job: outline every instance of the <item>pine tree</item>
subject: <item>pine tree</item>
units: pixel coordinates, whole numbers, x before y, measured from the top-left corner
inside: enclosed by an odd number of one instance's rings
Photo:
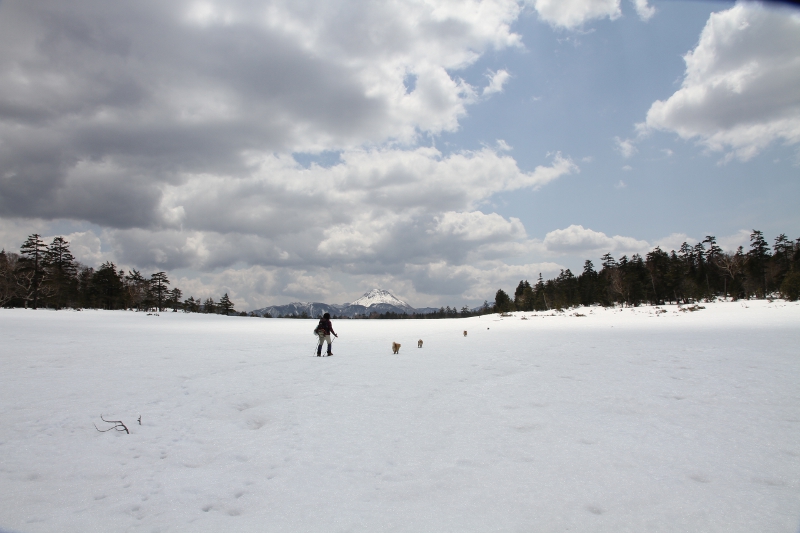
[[[16,271],[18,260],[18,255],[11,253],[6,253],[4,248],[0,253],[0,307],[4,306],[18,296],[19,285],[17,284]]]
[[[77,276],[77,290],[79,302],[79,307],[86,307],[88,308],[95,307],[96,297],[96,292],[93,284],[94,268],[84,266],[79,268]]]
[[[180,300],[182,296],[182,292],[179,288],[174,288],[168,292],[168,296],[167,303],[173,308],[173,312],[177,312],[178,308],[181,304]]]
[[[63,237],[59,236],[54,238],[46,252],[46,263],[50,272],[50,277],[49,284],[52,289],[53,298],[53,303],[57,309],[67,305],[77,288],[77,266],[69,248],[69,243]]]
[[[794,243],[788,239],[786,235],[782,233],[776,238],[773,246],[772,267],[772,272],[776,286],[781,286],[784,278],[791,269],[792,265],[792,257],[794,253]]]
[[[751,245],[747,255],[747,269],[750,276],[750,287],[757,293],[763,291],[764,298],[769,293],[769,289],[767,279],[767,262],[770,257],[770,248],[761,231],[754,230],[750,236]]]
[[[591,305],[597,301],[596,294],[596,290],[598,275],[591,260],[585,260],[583,271],[578,278],[578,284],[581,304],[585,306]]]
[[[495,312],[504,313],[512,310],[513,303],[511,299],[506,292],[499,288],[495,296]]]
[[[150,282],[150,290],[157,304],[157,308],[159,312],[165,309],[163,305],[165,299],[169,283],[166,273],[161,271],[151,275],[149,282]]]
[[[105,309],[117,309],[122,307],[124,303],[124,270],[117,271],[114,262],[105,262],[101,266],[92,276],[92,285],[94,292],[99,304]]]
[[[716,236],[706,236],[702,243],[709,245],[705,253],[706,267],[706,281],[709,292],[713,295],[719,294],[720,288],[719,280],[720,276],[719,259],[724,251],[717,245]]]
[[[545,284],[541,273],[539,273],[539,276],[533,292],[534,310],[549,310],[550,308],[547,301],[547,297],[545,293]]]
[[[216,312],[216,304],[213,299],[213,298],[208,297],[203,304],[203,309],[204,313],[207,313],[212,314]]]
[[[194,313],[199,311],[200,304],[200,300],[196,300],[191,296],[184,301],[183,305],[186,312],[190,312]]]
[[[49,292],[43,283],[48,280],[46,268],[46,258],[47,248],[40,235],[35,233],[29,236],[27,240],[23,243],[20,250],[21,260],[21,264],[19,270],[18,279],[23,290],[23,297],[27,308],[27,302],[31,301],[34,309],[38,308],[40,297],[45,295]]]
[[[218,305],[220,310],[221,314],[229,315],[234,309],[234,304],[229,298],[226,292],[220,300]]]
[[[138,270],[134,269],[128,272],[124,279],[125,290],[127,302],[127,307],[135,308],[140,311],[146,308],[145,303],[148,297],[150,289],[150,283]]]

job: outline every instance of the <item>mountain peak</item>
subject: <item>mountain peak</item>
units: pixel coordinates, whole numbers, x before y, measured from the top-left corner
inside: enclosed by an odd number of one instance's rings
[[[360,305],[366,307],[378,304],[388,304],[398,307],[411,309],[410,305],[394,296],[390,292],[383,289],[372,289],[356,300],[350,303],[350,305]]]

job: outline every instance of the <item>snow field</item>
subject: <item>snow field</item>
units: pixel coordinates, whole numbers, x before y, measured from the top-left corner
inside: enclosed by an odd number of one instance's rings
[[[777,302],[712,303],[692,313],[670,306],[616,310],[595,308],[559,313],[518,313],[457,320],[335,320],[334,358],[313,358],[315,321],[128,312],[0,310],[0,529],[17,532],[153,531],[779,531],[796,532],[800,523],[800,304]],[[132,433],[106,432],[100,416],[125,422]],[[403,345],[398,356],[390,353],[393,340]]]

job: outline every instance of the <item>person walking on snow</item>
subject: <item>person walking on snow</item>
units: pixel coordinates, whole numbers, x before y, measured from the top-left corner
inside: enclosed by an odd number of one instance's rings
[[[329,313],[325,313],[320,320],[316,330],[319,338],[319,343],[317,349],[317,356],[320,358],[323,344],[323,341],[327,341],[327,356],[333,355],[331,345],[332,343],[331,334],[338,338],[338,335],[334,332]]]

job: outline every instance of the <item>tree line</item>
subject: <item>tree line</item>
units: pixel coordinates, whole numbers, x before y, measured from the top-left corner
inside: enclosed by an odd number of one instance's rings
[[[184,300],[182,291],[176,287],[170,288],[170,282],[166,273],[162,271],[146,276],[134,269],[126,272],[107,260],[97,270],[77,262],[70,250],[68,241],[58,235],[48,246],[38,234],[31,234],[21,246],[19,253],[0,251],[0,307],[71,308],[127,309],[165,311],[169,309],[177,311],[229,314],[235,313],[234,304],[226,293],[217,303],[211,297],[203,301],[191,296]]]
[[[614,305],[637,306],[643,304],[688,303],[719,298],[744,299],[780,296],[789,300],[800,300],[800,237],[793,242],[784,234],[778,235],[771,248],[761,231],[753,230],[747,252],[740,246],[734,253],[722,251],[713,235],[692,246],[684,242],[678,251],[667,252],[657,247],[643,257],[637,254],[616,259],[609,253],[602,256],[600,271],[596,270],[591,260],[586,260],[582,273],[576,276],[567,268],[555,278],[544,281],[541,274],[533,286],[526,280],[520,281],[512,297],[502,289],[497,290],[493,306],[487,303],[474,310],[447,306],[430,313],[374,313],[368,318],[387,319],[417,319],[460,318],[496,312],[547,310],[592,305]],[[74,259],[65,238],[58,236],[47,246],[39,234],[31,234],[21,246],[19,253],[0,251],[0,307],[88,308],[176,311],[247,315],[237,312],[227,293],[216,302],[211,297],[204,300],[190,296],[182,301],[182,290],[171,287],[167,274],[162,271],[146,276],[134,269],[127,272],[108,261],[96,269],[83,265]]]
[[[541,274],[533,286],[526,280],[520,282],[512,296],[501,289],[496,292],[493,312],[545,310],[594,305],[611,306],[615,305],[636,306],[643,304],[688,303],[718,298],[745,299],[778,296],[794,301],[800,299],[800,238],[792,242],[785,234],[778,235],[771,248],[760,230],[753,230],[750,236],[750,248],[746,252],[741,245],[734,253],[723,251],[717,244],[716,237],[710,236],[693,246],[684,242],[678,251],[667,252],[657,247],[643,257],[637,253],[629,258],[625,255],[616,260],[609,252],[601,257],[601,270],[596,270],[591,260],[585,261],[582,273],[576,276],[568,269],[562,270],[556,278],[543,281]]]

